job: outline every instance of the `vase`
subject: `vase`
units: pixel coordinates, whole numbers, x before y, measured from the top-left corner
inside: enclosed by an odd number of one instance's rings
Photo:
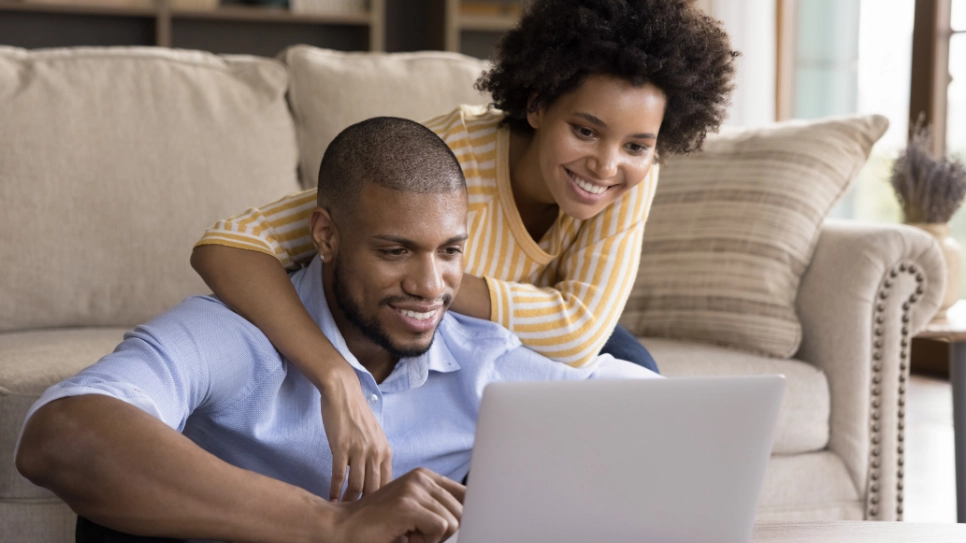
[[[960,294],[961,245],[951,236],[949,223],[913,223],[909,225],[920,229],[928,233],[939,243],[944,258],[947,274],[947,280],[946,289],[941,306],[933,320],[945,319],[946,311],[959,300]]]

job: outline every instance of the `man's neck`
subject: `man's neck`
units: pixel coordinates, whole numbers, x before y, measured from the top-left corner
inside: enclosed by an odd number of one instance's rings
[[[394,357],[385,349],[368,338],[364,333],[351,323],[349,319],[340,308],[335,295],[330,285],[333,279],[330,274],[325,276],[322,282],[327,307],[335,325],[342,337],[348,350],[366,370],[370,372],[377,384],[383,382],[392,372],[398,362],[398,358]]]
[[[337,320],[337,325],[342,333],[348,349],[359,362],[373,377],[377,384],[382,383],[392,372],[398,362],[398,358],[393,357],[383,348],[373,343],[367,338],[350,338],[351,334],[345,334],[346,328],[339,325]]]

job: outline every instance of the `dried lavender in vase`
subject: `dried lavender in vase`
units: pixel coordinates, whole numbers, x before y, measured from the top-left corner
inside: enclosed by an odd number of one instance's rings
[[[929,132],[920,122],[916,126],[912,139],[894,164],[891,182],[903,211],[906,223],[924,230],[936,239],[943,253],[947,274],[947,282],[942,304],[934,320],[945,319],[946,311],[959,300],[961,280],[961,249],[959,244],[951,235],[949,222],[962,203],[966,194],[966,168],[961,161],[943,157],[934,157],[930,151],[931,144]]]
[[[928,128],[918,124],[914,134],[906,149],[899,156],[894,164],[891,181],[907,223],[948,223],[960,206],[966,196],[966,167],[959,161],[943,157],[934,157],[930,151],[930,138]]]

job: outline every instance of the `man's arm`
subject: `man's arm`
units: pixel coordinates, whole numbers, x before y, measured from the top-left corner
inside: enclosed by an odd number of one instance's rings
[[[245,541],[389,541],[408,533],[419,533],[428,541],[440,541],[450,536],[459,525],[463,487],[442,477],[422,470],[410,473],[359,503],[333,504],[302,489],[223,462],[149,414],[118,399],[100,395],[81,395],[55,400],[39,409],[25,426],[16,460],[18,470],[34,483],[52,490],[79,514],[115,530],[141,535]]]

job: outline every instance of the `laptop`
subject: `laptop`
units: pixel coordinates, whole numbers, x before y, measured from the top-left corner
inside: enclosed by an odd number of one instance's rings
[[[461,543],[524,542],[628,542],[748,543],[751,539],[755,512],[785,386],[784,376],[739,377],[561,382],[494,383],[487,387],[483,395],[460,531],[448,541]]]

